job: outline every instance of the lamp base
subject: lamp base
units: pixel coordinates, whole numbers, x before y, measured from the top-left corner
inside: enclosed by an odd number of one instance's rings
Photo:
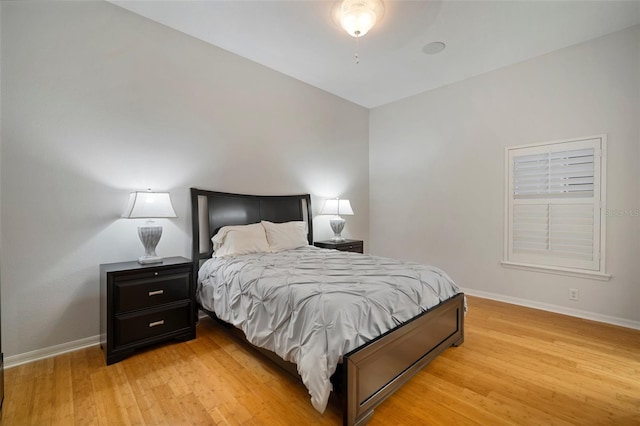
[[[163,258],[158,256],[142,256],[138,258],[138,263],[143,264],[163,263]]]
[[[331,239],[331,241],[336,242],[343,242],[346,240],[340,235],[345,225],[345,220],[338,215],[330,220],[330,225],[335,235]]]
[[[156,255],[156,247],[162,235],[162,226],[142,226],[138,228],[138,235],[145,249],[145,254],[138,259],[138,263],[143,264],[161,263],[163,258]],[[151,220],[146,225],[150,225]]]

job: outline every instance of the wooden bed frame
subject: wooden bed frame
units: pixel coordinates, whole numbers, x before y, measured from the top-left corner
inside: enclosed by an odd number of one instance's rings
[[[458,294],[345,355],[342,366],[333,377],[334,389],[341,392],[344,425],[363,425],[373,416],[373,409],[382,402],[448,347],[462,345],[464,338],[464,294]],[[193,243],[192,260],[197,271],[201,262],[212,256],[212,247],[210,239],[222,226],[251,224],[266,220],[277,223],[298,220],[307,221],[309,231],[308,238],[309,244],[313,244],[312,212],[310,195],[274,196],[246,195],[210,191],[191,188]],[[288,371],[298,377],[294,366],[267,350],[256,348]],[[216,315],[203,309],[210,315]]]

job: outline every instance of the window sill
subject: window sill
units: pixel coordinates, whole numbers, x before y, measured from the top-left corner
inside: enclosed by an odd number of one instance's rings
[[[501,261],[502,266],[507,268],[554,274],[584,278],[603,281],[609,281],[612,275],[599,272],[557,267],[549,266],[545,266],[530,264],[518,263],[506,261]]]

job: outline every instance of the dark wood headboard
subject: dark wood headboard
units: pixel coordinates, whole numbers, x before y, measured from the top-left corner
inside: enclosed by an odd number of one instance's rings
[[[313,236],[310,194],[296,195],[274,196],[248,195],[218,192],[191,188],[192,234],[192,260],[198,269],[200,260],[212,257],[212,247],[211,238],[224,226],[258,223],[262,220],[278,223],[293,221],[306,221],[308,226],[308,238],[309,244],[313,244]]]

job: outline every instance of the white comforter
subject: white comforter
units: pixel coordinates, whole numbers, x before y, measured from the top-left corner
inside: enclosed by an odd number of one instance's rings
[[[271,350],[284,359],[296,364],[303,381],[310,393],[313,406],[322,413],[325,409],[332,387],[329,379],[346,353],[458,293],[459,289],[447,275],[438,268],[380,257],[308,247],[277,253],[251,254],[228,258],[213,258],[204,263],[199,272],[197,298],[204,308],[214,312],[221,319],[242,329],[249,341],[255,345]]]

